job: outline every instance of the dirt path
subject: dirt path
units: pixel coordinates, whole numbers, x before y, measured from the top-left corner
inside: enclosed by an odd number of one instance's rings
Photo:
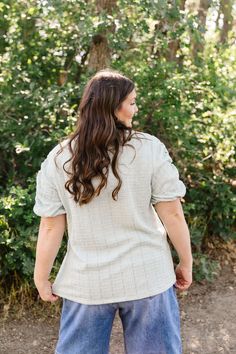
[[[235,272],[230,268],[224,268],[216,282],[209,284],[193,284],[187,293],[178,294],[180,304],[182,324],[183,350],[183,354],[210,354],[225,353],[236,354],[236,290],[236,285]],[[52,354],[57,340],[59,321],[59,316],[42,316],[42,318],[35,318],[32,312],[27,311],[19,320],[11,316],[3,322],[1,319],[0,330],[0,354]],[[123,354],[124,352],[121,322],[117,316],[113,325],[110,347],[110,354]]]

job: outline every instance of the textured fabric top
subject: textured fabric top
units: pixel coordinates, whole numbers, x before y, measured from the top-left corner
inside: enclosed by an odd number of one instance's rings
[[[118,200],[114,201],[111,195],[117,184],[117,180],[113,174],[110,165],[107,186],[88,204],[80,206],[74,202],[73,197],[64,187],[67,175],[61,166],[71,157],[66,140],[63,142],[64,150],[56,157],[57,167],[54,162],[54,158],[60,148],[59,144],[52,149],[42,164],[37,176],[37,183],[34,213],[43,217],[54,216],[65,213],[67,218],[68,232],[67,251],[52,287],[53,293],[65,298],[85,304],[100,304],[140,299],[160,293],[166,290],[174,284],[176,280],[172,258],[166,232],[152,204],[162,201],[170,201],[184,196],[186,192],[185,186],[179,178],[179,174],[164,144],[156,137],[147,133],[137,133],[141,140],[134,137],[127,143],[134,146],[135,150],[126,144],[120,151],[118,158],[118,173],[122,180],[122,186],[118,193]],[[93,179],[94,188],[100,183],[100,179]]]

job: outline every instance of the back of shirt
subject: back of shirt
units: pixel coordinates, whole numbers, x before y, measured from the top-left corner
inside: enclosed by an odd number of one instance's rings
[[[109,165],[107,186],[101,190],[100,195],[94,198],[87,204],[80,206],[74,202],[73,197],[64,187],[66,181],[68,177],[62,166],[71,156],[65,140],[63,152],[57,156],[57,168],[53,159],[60,148],[58,144],[48,155],[42,164],[37,176],[37,187],[34,211],[39,216],[54,216],[66,213],[68,228],[68,241],[67,252],[53,285],[53,292],[61,297],[87,304],[98,304],[139,299],[157,294],[169,288],[176,280],[169,246],[167,240],[166,232],[152,204],[162,201],[169,201],[185,195],[186,189],[183,183],[179,178],[178,170],[174,166],[165,146],[158,138],[146,133],[137,133],[137,137],[134,137],[127,143],[135,148],[126,145],[120,149],[118,158],[117,171],[122,181],[122,185],[116,201],[111,196],[118,183]],[[93,182],[95,189],[100,182],[100,178],[95,178]]]

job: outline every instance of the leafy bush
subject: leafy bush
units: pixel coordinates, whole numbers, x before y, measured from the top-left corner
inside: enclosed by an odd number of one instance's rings
[[[187,187],[184,209],[192,238],[193,249],[200,267],[198,273],[208,277],[208,260],[205,254],[207,239],[219,236],[226,240],[235,237],[233,226],[235,219],[233,181],[235,174],[235,142],[234,125],[236,113],[236,43],[230,39],[224,46],[217,44],[215,39],[206,42],[204,51],[198,64],[191,57],[191,35],[201,37],[196,17],[180,12],[178,1],[172,6],[162,1],[154,5],[152,1],[137,0],[134,4],[126,0],[120,1],[117,9],[108,16],[105,12],[97,13],[95,1],[90,4],[83,1],[54,2],[48,6],[33,0],[28,4],[21,0],[16,2],[3,1],[0,6],[2,35],[0,39],[1,82],[0,103],[1,120],[0,129],[1,138],[0,147],[0,276],[10,283],[14,272],[24,279],[31,279],[39,220],[33,213],[35,186],[35,175],[50,149],[73,128],[76,120],[77,109],[84,85],[91,74],[88,61],[91,40],[96,33],[106,36],[110,50],[111,66],[129,76],[136,84],[139,112],[134,122],[134,127],[158,136],[166,145]],[[170,41],[178,39],[179,45],[176,60],[168,60],[167,53]],[[164,24],[164,32],[149,29]],[[114,24],[114,30],[106,31]],[[58,259],[63,256],[63,248]]]
[[[194,260],[193,275],[193,276],[196,281],[201,281],[205,279],[206,280],[210,282],[214,281],[214,280],[218,274],[220,269],[219,263],[216,261],[209,258],[208,256],[201,253],[193,253]]]
[[[0,282],[5,279],[6,285],[10,287],[12,283],[21,281],[26,282],[34,286],[33,281],[33,271],[35,259],[35,252],[38,232],[39,218],[32,211],[35,195],[35,178],[27,178],[28,187],[24,189],[18,185],[18,187],[12,186],[0,199]],[[52,277],[56,275],[66,250],[67,232],[66,233],[52,271]]]
[[[26,190],[25,188],[12,186],[6,193],[4,197],[3,195],[0,200],[0,214],[1,212],[0,227],[1,232],[0,235],[0,277],[8,279],[10,282],[10,278],[15,272],[21,276],[21,277],[29,280],[32,276],[34,249],[37,234],[36,236],[37,227],[36,216],[32,213],[32,209],[35,185],[33,179],[28,179],[29,186]]]

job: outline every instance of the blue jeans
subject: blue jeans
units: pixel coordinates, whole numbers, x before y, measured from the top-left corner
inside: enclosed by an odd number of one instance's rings
[[[138,300],[115,303],[96,305],[88,305],[75,302],[63,298],[63,303],[60,324],[59,337],[56,348],[55,354],[109,354],[109,343],[114,317],[118,309],[123,328],[125,352],[127,354],[182,354],[182,348],[180,330],[180,321],[178,301],[176,295],[176,288],[173,286],[167,290],[159,294]]]

